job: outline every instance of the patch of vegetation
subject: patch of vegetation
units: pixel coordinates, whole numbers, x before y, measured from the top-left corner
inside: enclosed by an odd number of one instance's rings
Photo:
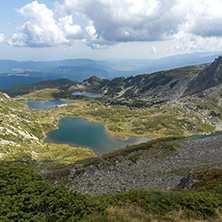
[[[140,155],[132,155],[127,158],[132,161],[134,163],[135,163],[140,159]]]
[[[19,161],[24,162],[35,161],[43,163],[52,162],[50,163],[65,164],[69,164],[74,162],[78,160],[82,160],[88,158],[97,156],[93,153],[93,151],[87,148],[77,147],[72,147],[66,144],[58,144],[46,143],[48,144],[35,145],[31,145],[31,148],[29,145],[16,147],[11,146],[10,150],[5,149],[7,148],[2,148],[2,152],[4,153],[3,159],[6,161]]]
[[[90,212],[91,212],[90,205],[85,197],[75,192],[70,192],[63,186],[53,186],[48,182],[43,180],[40,176],[17,165],[10,165],[0,164],[0,220],[5,222],[10,221],[42,221],[40,222],[49,221],[51,222],[56,221],[71,221],[75,222],[86,221]]]
[[[85,167],[91,166],[94,165],[95,166],[100,163],[100,159],[97,157],[93,158],[89,158],[77,161],[76,160],[76,164],[81,164]]]
[[[78,160],[85,159],[90,157],[94,157],[96,156],[93,152],[93,151],[87,148],[79,147],[72,147],[66,144],[56,144],[48,143],[44,145],[43,148],[40,148],[38,158],[37,156],[37,160],[41,162],[48,161],[55,161],[58,163],[62,163],[69,164],[74,162]]]
[[[51,100],[55,99],[55,95],[60,93],[60,90],[58,89],[47,88],[47,89],[38,90],[25,95],[21,98],[23,98],[23,100],[30,101],[44,101]]]
[[[214,168],[212,169],[197,171],[195,174],[196,183],[193,186],[195,190],[202,191],[209,191],[214,193],[218,193],[222,195],[222,169],[218,168]]]
[[[171,174],[182,176],[187,175],[192,171],[192,168],[188,167],[184,168],[183,167],[179,168],[171,168],[171,171],[166,173]]]

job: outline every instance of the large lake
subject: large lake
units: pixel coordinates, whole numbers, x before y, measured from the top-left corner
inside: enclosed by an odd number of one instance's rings
[[[101,98],[102,96],[102,94],[100,93],[91,92],[81,91],[77,91],[72,94],[78,96],[80,96],[78,95],[83,96],[94,98]]]
[[[50,109],[55,108],[59,105],[70,104],[70,103],[74,103],[76,102],[72,102],[63,100],[49,100],[51,101],[37,102],[27,102],[28,107],[32,109],[45,110],[46,110]]]
[[[105,129],[104,124],[92,123],[85,119],[75,118],[62,118],[58,124],[58,129],[51,131],[47,133],[47,137],[44,142],[49,142],[69,144],[71,145],[78,146],[88,147],[94,150],[96,153],[101,154],[107,153],[115,149],[125,148],[127,145],[131,145],[140,142],[146,142],[150,140],[149,138],[131,137],[127,139],[121,139],[120,137],[116,137],[106,133]]]

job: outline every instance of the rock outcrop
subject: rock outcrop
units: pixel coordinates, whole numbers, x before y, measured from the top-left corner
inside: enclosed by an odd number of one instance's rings
[[[186,91],[184,95],[193,94],[195,94],[203,91],[210,88],[218,85],[222,83],[222,56],[219,56],[219,57],[215,59],[213,63],[212,63],[202,71],[199,74],[194,80],[190,82]]]

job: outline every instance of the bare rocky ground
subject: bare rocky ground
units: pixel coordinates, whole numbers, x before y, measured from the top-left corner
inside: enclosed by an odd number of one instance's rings
[[[179,146],[176,151],[165,153],[165,154],[160,150],[156,153],[147,155],[144,151],[136,151],[140,153],[140,158],[135,161],[130,160],[127,156],[119,156],[111,160],[107,159],[105,160],[101,158],[100,163],[89,166],[78,165],[71,170],[71,174],[69,177],[69,188],[72,190],[76,190],[79,192],[94,195],[109,193],[120,193],[143,187],[159,190],[165,190],[174,188],[179,184],[181,179],[190,172],[200,169],[209,168],[222,167],[222,136],[216,136],[203,139],[186,139],[181,141]]]

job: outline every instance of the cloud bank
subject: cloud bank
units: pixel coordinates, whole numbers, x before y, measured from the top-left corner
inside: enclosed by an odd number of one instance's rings
[[[221,11],[222,5],[222,0],[173,0],[169,1],[163,0],[120,0],[116,1],[106,0],[65,0],[62,4],[57,3],[54,9],[49,9],[45,4],[41,4],[36,1],[34,1],[17,10],[20,15],[27,18],[27,22],[21,26],[16,28],[18,32],[14,34],[8,42],[12,45],[16,46],[37,47],[48,47],[62,45],[71,45],[78,41],[82,41],[92,48],[102,48],[122,42],[145,41],[166,41],[175,39],[180,42],[187,43],[187,47],[194,48],[197,41],[206,43],[217,40],[222,38],[222,15]],[[174,47],[184,47],[179,44]]]

